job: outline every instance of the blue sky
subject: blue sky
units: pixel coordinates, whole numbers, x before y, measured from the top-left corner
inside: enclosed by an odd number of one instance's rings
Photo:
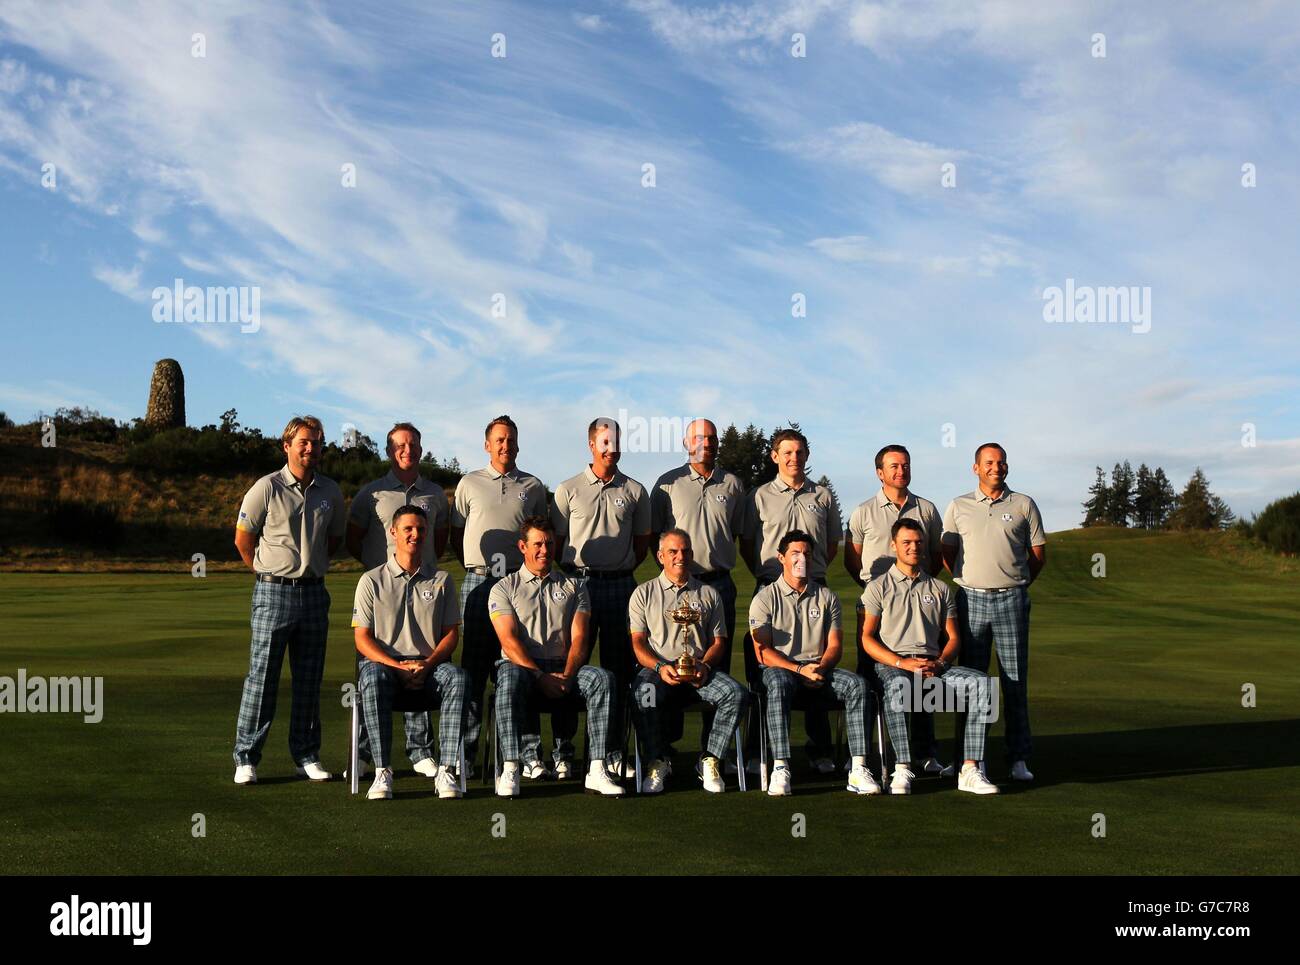
[[[585,465],[585,424],[596,415],[709,416],[722,424],[801,422],[812,441],[812,475],[829,474],[848,510],[876,487],[870,457],[886,441],[912,448],[915,490],[941,504],[972,487],[971,449],[989,438],[1009,448],[1012,485],[1036,497],[1052,530],[1074,526],[1095,464],[1160,463],[1179,486],[1197,464],[1240,514],[1300,487],[1296,269],[1300,9],[1290,4],[911,2],[672,3],[665,0],[549,4],[81,3],[6,1],[0,12],[0,322],[8,357],[0,374],[0,408],[17,418],[75,403],[124,419],[142,414],[153,361],[175,356],[185,368],[189,422],[214,422],[227,407],[270,433],[297,411],[319,414],[334,438],[348,422],[379,438],[397,418],[415,420],[433,452],[479,466],[483,424],[504,410],[521,423],[521,464],[553,486]],[[261,327],[155,324],[150,293],[180,277],[191,286],[259,286]],[[1080,286],[1150,288],[1150,331],[1128,324],[1048,324],[1042,294],[1070,277]],[[665,452],[627,454],[623,468],[646,483],[680,459]],[[806,317],[791,316],[793,294],[806,296]],[[806,57],[792,57],[792,34],[804,34]],[[1256,446],[1242,446],[1242,424],[1255,425]],[[355,164],[356,186],[343,186],[342,165]],[[955,164],[955,187],[942,185],[943,164]],[[42,165],[54,164],[55,186],[42,186]]]

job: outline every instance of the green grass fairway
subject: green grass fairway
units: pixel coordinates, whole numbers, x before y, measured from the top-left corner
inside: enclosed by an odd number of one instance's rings
[[[231,746],[248,645],[249,577],[229,574],[193,580],[186,561],[174,575],[0,574],[0,598],[8,628],[0,644],[0,675],[103,675],[103,722],[85,724],[79,715],[0,714],[4,807],[0,809],[0,858],[7,873],[683,873],[886,873],[1251,874],[1300,872],[1295,801],[1300,775],[1300,675],[1296,631],[1300,603],[1294,566],[1255,555],[1241,565],[1203,541],[1176,535],[1094,529],[1052,536],[1047,574],[1033,590],[1031,700],[1037,782],[1028,788],[1006,784],[999,722],[991,740],[989,771],[1006,793],[978,798],[930,778],[910,798],[861,798],[796,769],[794,797],[773,800],[755,791],[708,797],[689,775],[699,716],[689,715],[673,782],[661,798],[608,800],[582,795],[579,782],[525,787],[522,798],[501,802],[476,781],[465,801],[439,801],[400,755],[396,798],[386,804],[349,796],[344,782],[316,786],[294,778],[287,750],[288,666],[282,681],[280,708],[254,788],[234,787]],[[343,770],[348,713],[339,699],[353,667],[349,617],[355,574],[331,577],[333,609],[323,715],[325,765]],[[855,595],[838,558],[831,574],[851,621]],[[1107,578],[1090,577],[1093,553],[1106,556]],[[1258,687],[1258,707],[1242,708],[1242,686]],[[742,629],[752,581],[744,580],[739,609]],[[1106,837],[1092,836],[1095,814],[1105,814]],[[796,714],[794,742],[801,766],[802,719]],[[206,837],[191,835],[196,813],[206,819]],[[496,814],[505,815],[505,837],[492,836]],[[802,814],[806,837],[791,835],[796,816]],[[937,725],[950,747],[951,717]]]

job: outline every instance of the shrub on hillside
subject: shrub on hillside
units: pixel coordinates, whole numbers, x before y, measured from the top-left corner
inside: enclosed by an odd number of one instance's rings
[[[1290,496],[1280,499],[1268,505],[1253,521],[1250,528],[1253,535],[1267,546],[1277,552],[1293,555],[1300,553],[1300,491]]]
[[[214,426],[200,428],[180,427],[155,432],[140,426],[131,429],[132,442],[126,453],[126,463],[135,468],[171,474],[191,475],[201,473],[224,475],[252,473],[261,475],[270,472],[283,463],[283,454],[277,441],[264,438],[258,430],[226,431]]]

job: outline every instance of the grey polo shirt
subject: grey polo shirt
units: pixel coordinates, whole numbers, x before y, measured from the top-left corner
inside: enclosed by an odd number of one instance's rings
[[[244,497],[236,524],[237,528],[258,537],[253,568],[258,572],[289,578],[309,576],[324,577],[329,567],[329,539],[343,540],[346,520],[341,490],[335,482],[317,472],[305,488],[293,475],[287,466],[258,479]]]
[[[756,576],[761,580],[774,580],[782,575],[782,566],[776,555],[779,541],[787,532],[797,529],[809,533],[816,541],[807,577],[811,579],[825,579],[827,567],[827,549],[832,538],[838,540],[843,530],[843,525],[829,490],[807,479],[797,490],[788,486],[778,477],[750,491],[747,497],[743,538],[755,547],[759,568]]]
[[[464,530],[464,562],[467,567],[493,567],[498,557],[504,562],[502,572],[518,569],[524,561],[518,547],[521,525],[525,517],[548,514],[547,494],[543,484],[534,476],[516,469],[504,474],[489,466],[462,476],[456,488],[451,514],[451,525]]]
[[[644,486],[617,470],[608,484],[600,480],[588,465],[584,471],[560,484],[556,491],[552,515],[558,535],[565,540],[563,560],[565,564],[604,570],[627,570],[635,567],[633,535],[649,535],[651,521],[650,502]]]
[[[923,571],[914,579],[908,577],[894,564],[887,570],[868,582],[860,599],[865,613],[881,618],[877,636],[884,645],[901,656],[919,656],[938,657],[942,651],[940,644],[948,618],[956,615],[955,601],[949,587],[941,580],[930,576]]]
[[[553,569],[544,577],[539,577],[523,567],[498,581],[490,592],[488,606],[489,616],[494,620],[504,616],[514,616],[530,659],[565,659],[568,654],[573,616],[578,612],[590,613],[591,607],[588,592],[584,584]]]
[[[661,533],[672,528],[680,528],[690,535],[693,554],[691,568],[694,573],[733,569],[736,563],[736,538],[743,529],[745,510],[745,490],[738,477],[716,465],[708,476],[702,476],[688,464],[663,473],[651,490],[651,532]]]
[[[762,588],[755,595],[749,607],[749,632],[762,627],[771,627],[771,645],[790,659],[801,662],[817,661],[825,651],[830,630],[841,628],[841,606],[835,591],[809,580],[802,593],[791,586],[782,575],[774,582]]]
[[[411,486],[404,486],[391,470],[387,475],[368,483],[360,489],[352,501],[348,519],[364,531],[362,546],[362,563],[369,569],[380,565],[394,553],[395,547],[390,531],[394,511],[409,503],[418,506],[426,512],[428,529],[422,552],[423,562],[435,564],[434,531],[447,528],[449,513],[446,495],[442,486],[419,475]]]
[[[901,510],[882,490],[873,497],[860,504],[852,513],[846,532],[846,540],[861,547],[861,580],[866,581],[889,570],[895,559],[891,535],[892,526],[901,518],[916,519],[925,531],[921,565],[928,570],[930,561],[942,562],[942,521],[936,506],[928,500],[909,493]]]
[[[689,635],[695,656],[703,656],[712,645],[715,637],[726,637],[724,609],[721,597],[714,588],[690,577],[680,588],[662,572],[658,577],[637,586],[629,600],[628,615],[630,631],[648,634],[650,649],[661,659],[675,661],[682,653],[682,636]],[[684,601],[702,614],[699,623],[682,629],[668,615]]]
[[[955,582],[962,587],[977,589],[999,589],[1028,585],[1030,581],[1028,559],[1030,547],[1046,544],[1046,537],[1038,507],[1030,497],[1006,488],[997,500],[992,500],[980,490],[956,497],[948,506],[944,516],[943,542],[957,547],[954,574]]]
[[[370,629],[380,647],[393,659],[425,658],[431,655],[444,634],[444,629],[460,623],[460,612],[455,585],[449,574],[424,563],[416,574],[410,574],[398,564],[394,557],[387,562],[364,573],[355,590],[352,626]]]

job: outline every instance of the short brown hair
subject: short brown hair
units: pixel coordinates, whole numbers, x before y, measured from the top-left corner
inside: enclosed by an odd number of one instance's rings
[[[291,443],[300,429],[307,428],[313,430],[320,438],[323,443],[324,433],[323,425],[319,419],[311,415],[291,417],[282,434],[282,444],[287,445]]]
[[[1006,451],[999,443],[993,442],[986,442],[977,447],[974,459],[975,464],[979,463],[980,455],[985,448],[995,448],[1000,452],[1002,461],[1006,461]]]
[[[875,468],[878,470],[883,469],[883,462],[884,456],[891,452],[899,452],[906,455],[910,463],[910,453],[906,448],[900,444],[889,444],[878,451],[875,458]]]
[[[392,446],[392,438],[393,434],[399,431],[406,431],[411,433],[415,436],[417,444],[421,444],[422,440],[420,431],[412,424],[408,422],[399,422],[394,425],[387,434],[386,439],[386,450],[391,452]]]
[[[506,413],[498,416],[488,423],[485,429],[485,440],[490,437],[493,427],[499,425],[503,425],[517,437],[518,435],[518,428],[516,424]]]
[[[534,515],[523,518],[519,531],[521,540],[527,542],[528,532],[535,530],[545,533],[549,533],[554,538],[556,534],[555,525],[548,515]]]
[[[618,423],[614,420],[607,417],[598,417],[589,424],[588,431],[588,439],[589,443],[594,441],[599,431],[606,428],[613,428],[616,440],[621,438],[621,431]]]
[[[810,452],[810,448],[806,436],[799,430],[792,428],[785,428],[774,433],[771,440],[770,447],[773,452],[777,451],[781,443],[785,441],[797,441],[802,445],[806,452]]]

